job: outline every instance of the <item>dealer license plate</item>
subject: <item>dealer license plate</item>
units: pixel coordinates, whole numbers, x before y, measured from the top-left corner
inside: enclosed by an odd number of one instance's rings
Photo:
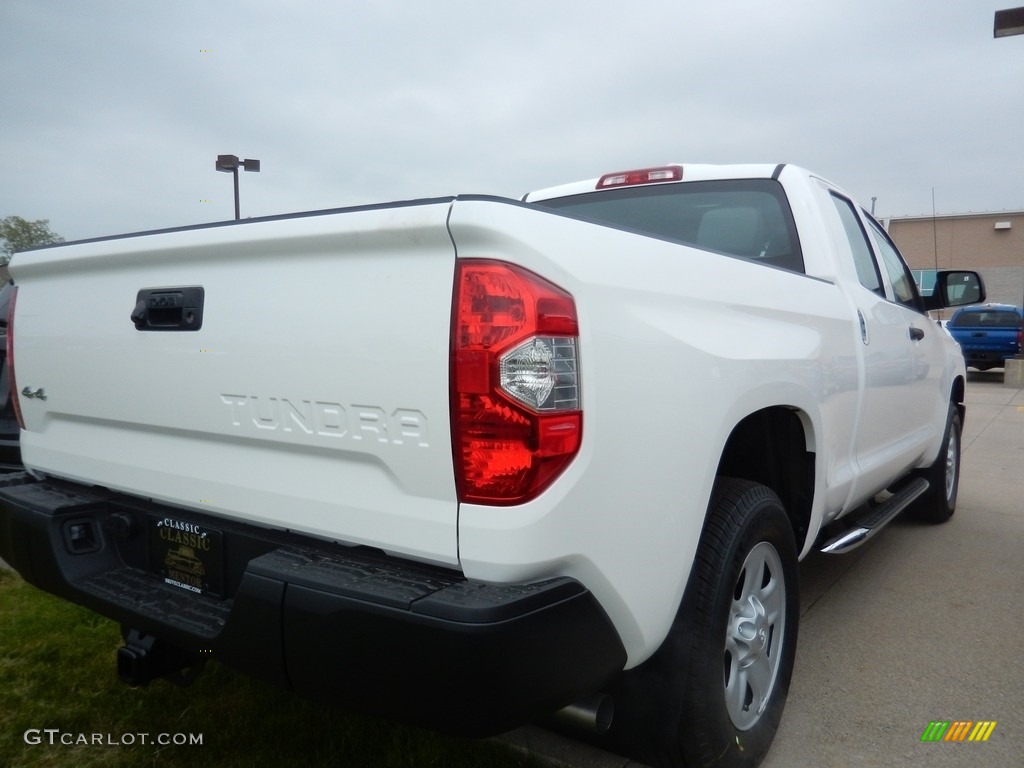
[[[223,595],[223,558],[222,533],[218,530],[191,522],[171,517],[150,516],[150,563],[152,571],[163,577],[166,583],[197,594]]]

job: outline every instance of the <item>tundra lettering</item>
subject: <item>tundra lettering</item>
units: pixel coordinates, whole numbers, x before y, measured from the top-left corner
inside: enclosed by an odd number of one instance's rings
[[[389,416],[383,408],[377,406],[359,405],[346,406],[333,402],[301,400],[297,406],[293,400],[286,398],[221,394],[219,400],[230,408],[232,426],[240,427],[251,425],[261,430],[291,432],[334,438],[343,438],[398,445],[409,443],[425,448],[429,447],[426,416],[419,411],[400,408],[393,411]]]

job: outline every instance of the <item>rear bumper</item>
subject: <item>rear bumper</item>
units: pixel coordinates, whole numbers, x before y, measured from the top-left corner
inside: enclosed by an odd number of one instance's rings
[[[580,583],[564,577],[527,585],[489,585],[467,580],[458,572],[168,508],[110,492],[54,481],[37,482],[25,472],[0,478],[0,557],[36,586],[188,652],[215,658],[240,670],[340,704],[452,732],[486,734],[516,726],[600,689],[626,662],[622,644],[596,599]],[[221,530],[224,556],[222,595],[196,594],[166,583],[150,566],[150,540],[145,527],[162,514]]]
[[[1018,354],[1016,351],[996,350],[979,350],[975,351],[965,351],[964,356],[967,364],[974,362],[980,362],[1000,364],[1007,359],[1011,359]]]

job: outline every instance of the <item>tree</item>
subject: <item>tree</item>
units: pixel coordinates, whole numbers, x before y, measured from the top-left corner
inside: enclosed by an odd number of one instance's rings
[[[30,221],[18,216],[9,216],[0,220],[0,264],[5,266],[14,252],[37,246],[63,242],[64,238],[50,230],[48,219]]]

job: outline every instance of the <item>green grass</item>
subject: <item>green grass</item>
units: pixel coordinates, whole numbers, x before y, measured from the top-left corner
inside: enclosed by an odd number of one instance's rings
[[[183,689],[160,680],[146,688],[130,689],[117,679],[114,655],[122,640],[116,624],[87,610],[40,592],[0,565],[0,765],[8,768],[66,766],[89,768],[96,766],[193,766],[236,768],[306,766],[418,766],[445,768],[508,768],[545,765],[542,761],[523,756],[498,743],[449,737],[324,706],[211,663],[193,685]],[[30,729],[58,729],[66,741],[101,733],[103,740],[128,741],[122,734],[148,734],[152,743],[159,734],[201,734],[202,745],[161,746],[155,743],[126,745],[51,745],[43,732],[41,745],[26,744],[24,734]]]

